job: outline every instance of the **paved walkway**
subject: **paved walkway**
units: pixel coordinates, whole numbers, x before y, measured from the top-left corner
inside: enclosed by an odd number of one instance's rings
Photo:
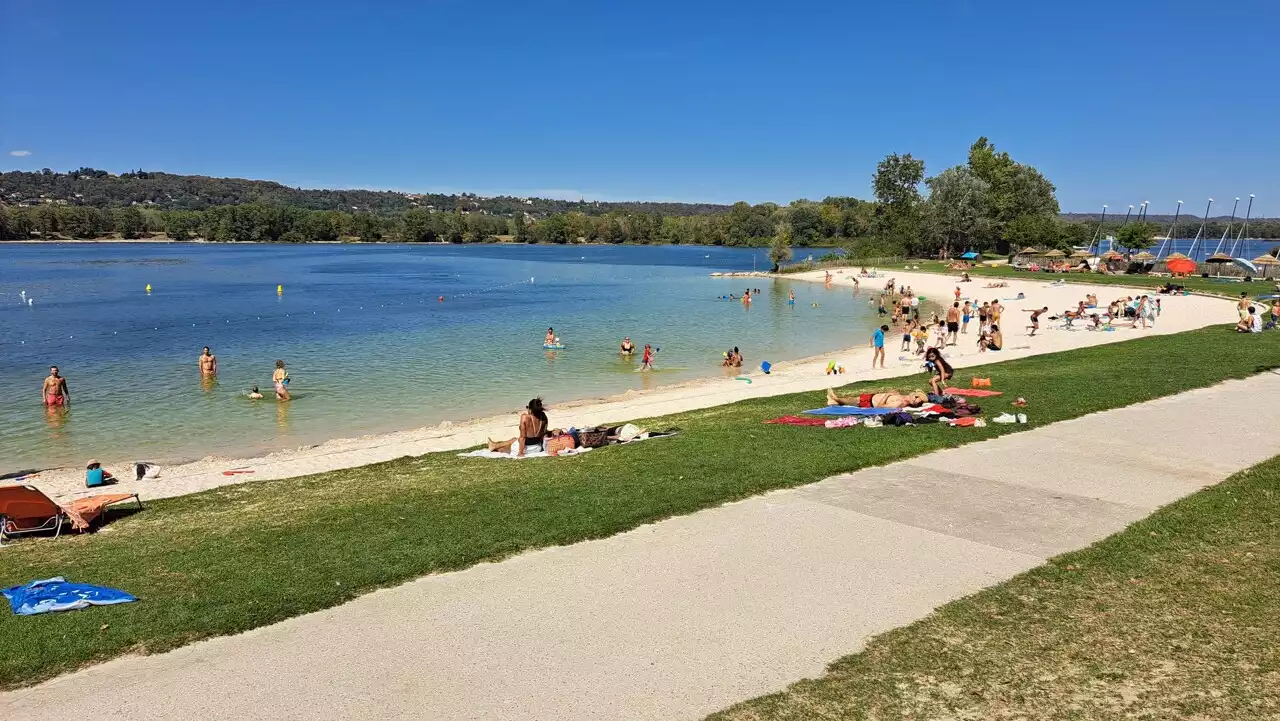
[[[0,718],[81,719],[692,719],[823,671],[827,662],[859,649],[868,637],[921,618],[937,606],[1040,564],[1049,556],[1088,545],[1169,502],[1280,452],[1280,375],[1262,375],[875,468],[653,524],[607,539],[540,551],[455,573],[431,576],[330,609],[234,637],[220,638],[161,655],[121,659],[0,698]],[[1246,406],[1249,424],[1234,418]]]

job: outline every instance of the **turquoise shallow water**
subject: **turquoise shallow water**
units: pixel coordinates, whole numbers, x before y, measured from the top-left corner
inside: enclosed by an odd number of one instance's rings
[[[720,351],[739,345],[749,364],[792,359],[865,342],[875,316],[866,296],[809,283],[753,278],[713,279],[709,273],[766,266],[762,251],[698,247],[531,246],[279,245],[27,244],[0,246],[0,472],[108,457],[171,461],[216,453],[242,455],[314,443],[330,438],[411,428],[514,410],[535,394],[554,404],[720,374]],[[74,404],[65,412],[45,412],[38,391],[50,364],[57,364],[68,379]],[[615,349],[623,336],[659,347],[657,373],[636,373],[639,360],[622,361]],[[277,357],[288,362],[294,402],[282,404],[272,400],[270,376]],[[217,382],[201,383],[195,360],[205,344],[219,357]],[[750,308],[717,298],[751,285],[765,292]],[[568,348],[552,353],[540,347],[547,326],[554,326]],[[259,402],[244,397],[255,383],[269,397]],[[795,306],[785,302],[790,288],[798,294]],[[23,290],[34,303],[20,303]]]

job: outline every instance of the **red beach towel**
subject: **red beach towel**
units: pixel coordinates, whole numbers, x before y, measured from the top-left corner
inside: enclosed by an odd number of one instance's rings
[[[1002,392],[982,389],[946,388],[944,391],[945,394],[950,395],[968,397],[989,397],[1002,395]]]
[[[824,426],[826,421],[820,418],[806,417],[802,417],[791,415],[787,415],[778,418],[762,421],[766,424],[780,424],[802,426]]]

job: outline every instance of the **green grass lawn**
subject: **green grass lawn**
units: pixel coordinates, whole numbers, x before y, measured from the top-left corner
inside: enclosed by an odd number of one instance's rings
[[[1194,719],[1232,721],[1280,718],[1280,461],[1279,456],[1170,506],[1085,550],[1069,553],[1014,579],[945,606],[919,622],[874,638],[862,652],[834,662],[824,677],[795,684],[786,691],[740,704],[710,718],[720,721],[811,721],[815,719]]]
[[[306,477],[240,485],[149,503],[145,511],[115,520],[93,535],[20,541],[0,552],[0,586],[53,576],[118,587],[139,596],[138,604],[34,617],[0,616],[0,688],[24,685],[121,653],[163,651],[206,637],[239,632],[338,604],[375,588],[540,547],[608,536],[650,521],[853,470],[1021,430],[1027,425],[961,429],[931,426],[865,432],[761,425],[761,420],[825,404],[822,392],[751,400],[652,420],[649,428],[681,427],[678,437],[598,450],[580,457],[513,462],[465,458],[439,453]],[[991,412],[1007,411],[1009,398],[1026,396],[1032,425],[1054,422],[1251,374],[1280,360],[1280,333],[1242,335],[1214,328],[1028,358],[961,372],[991,378],[1007,396],[982,404]],[[905,388],[924,385],[918,377],[892,382]],[[887,386],[882,382],[850,386],[864,390]]]
[[[1052,273],[1020,271],[1006,265],[993,267],[981,266],[964,271],[947,270],[945,262],[933,260],[914,260],[894,266],[888,266],[886,270],[907,265],[919,266],[919,271],[945,274],[957,276],[962,272],[967,272],[973,277],[989,277],[1050,282],[1056,280],[1066,280],[1071,282],[1155,288],[1171,282],[1185,287],[1192,291],[1238,298],[1240,292],[1247,292],[1252,296],[1276,293],[1276,278],[1258,278],[1248,283],[1224,279],[1204,278],[1197,276],[1176,279],[1136,275],[1104,275],[1096,273]],[[1099,297],[1100,302],[1108,302],[1114,298]]]

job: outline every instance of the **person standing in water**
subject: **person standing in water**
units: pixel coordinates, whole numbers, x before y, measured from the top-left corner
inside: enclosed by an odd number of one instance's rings
[[[544,345],[554,345],[557,339],[554,331],[552,327],[549,327],[544,338]]]
[[[634,345],[629,337],[624,337],[620,345],[620,354],[624,356],[632,356],[634,352]]]
[[[205,346],[202,353],[198,359],[198,364],[201,375],[205,377],[215,376],[217,373],[217,359],[211,352],[210,347]]]
[[[287,387],[289,375],[285,368],[285,363],[282,359],[275,362],[275,369],[272,377],[277,400],[291,400]]]
[[[70,401],[68,385],[65,378],[61,376],[57,366],[51,366],[49,376],[44,379],[41,394],[42,402],[48,407],[69,406]]]
[[[645,344],[643,351],[641,370],[652,370],[653,356],[653,351],[650,344]]]
[[[795,301],[795,296],[794,289],[790,289],[788,296],[788,304],[794,305]]]

